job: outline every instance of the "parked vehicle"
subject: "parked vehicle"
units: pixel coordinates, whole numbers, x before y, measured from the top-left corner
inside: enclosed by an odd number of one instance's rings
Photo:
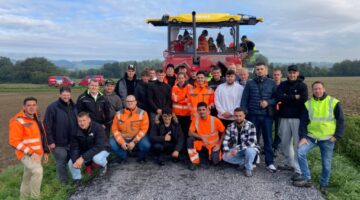
[[[79,82],[79,85],[83,86],[87,86],[89,84],[90,80],[96,80],[98,81],[100,86],[103,86],[105,84],[105,80],[103,75],[87,75],[86,77]]]
[[[49,76],[48,79],[48,84],[50,87],[55,86],[55,87],[62,86],[73,86],[71,87],[75,86],[75,82],[71,80],[68,76]]]

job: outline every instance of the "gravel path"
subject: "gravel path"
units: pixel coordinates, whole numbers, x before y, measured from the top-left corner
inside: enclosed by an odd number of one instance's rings
[[[292,186],[290,179],[292,172],[282,171],[272,174],[265,170],[264,165],[259,165],[254,171],[254,176],[250,178],[245,177],[242,171],[237,170],[235,167],[223,163],[219,166],[213,166],[203,165],[195,171],[188,170],[186,164],[178,164],[167,162],[166,165],[161,167],[150,161],[142,165],[139,164],[132,158],[125,164],[110,163],[109,170],[105,177],[97,177],[87,184],[80,187],[69,199],[79,200],[80,199],[98,200],[113,199],[204,199],[262,199],[266,200],[277,199],[275,200],[310,199],[318,200],[323,199],[320,193],[315,187],[309,188],[297,188]]]

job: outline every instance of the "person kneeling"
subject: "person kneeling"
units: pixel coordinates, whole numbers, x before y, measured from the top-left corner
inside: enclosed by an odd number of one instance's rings
[[[245,120],[245,112],[240,108],[236,108],[234,111],[234,122],[228,125],[223,143],[223,149],[224,153],[223,160],[226,162],[233,164],[240,165],[240,167],[245,167],[245,176],[250,177],[252,176],[253,162],[257,153],[255,147],[257,141],[256,134],[256,129],[254,125],[249,121]]]
[[[181,128],[176,117],[169,108],[164,108],[161,115],[158,114],[155,119],[155,123],[152,127],[150,133],[150,138],[152,142],[153,151],[157,162],[160,166],[164,165],[164,153],[168,153],[171,152],[171,156],[174,162],[179,161],[179,153],[182,149],[184,141],[184,136]]]
[[[80,112],[77,116],[78,128],[77,132],[72,136],[70,146],[70,155],[71,159],[69,162],[69,167],[74,183],[78,184],[82,178],[80,169],[83,165],[87,166],[85,170],[88,175],[91,175],[91,167],[96,167],[101,166],[102,168],[100,175],[105,175],[107,168],[107,157],[109,156],[109,152],[104,149],[106,149],[105,132],[104,128],[99,124],[91,120],[89,113],[85,112]]]

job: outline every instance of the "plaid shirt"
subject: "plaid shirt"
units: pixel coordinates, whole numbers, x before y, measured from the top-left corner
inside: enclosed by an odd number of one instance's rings
[[[241,131],[240,136],[241,144],[238,144],[238,130],[239,130],[235,122],[229,124],[226,130],[226,134],[223,143],[223,149],[226,153],[227,152],[236,147],[240,147],[240,150],[245,149],[248,147],[255,147],[257,141],[256,134],[256,129],[254,125],[249,121],[245,120],[240,128]]]

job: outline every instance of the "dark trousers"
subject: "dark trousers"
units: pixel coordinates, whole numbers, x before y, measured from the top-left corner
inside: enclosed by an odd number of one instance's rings
[[[232,120],[220,119],[223,124],[225,127],[226,129],[227,127],[227,126],[233,122]]]
[[[56,171],[58,179],[63,183],[66,183],[68,179],[68,175],[67,170],[68,162],[70,158],[69,149],[70,151],[69,147],[55,147],[54,151],[53,149],[53,154],[55,158],[56,162]]]
[[[191,122],[190,116],[177,116],[179,123],[183,132],[185,141],[186,141],[187,137],[188,137],[188,133]]]
[[[165,159],[165,157],[171,156],[172,153],[175,149],[175,144],[170,142],[166,142],[162,143],[153,143],[152,145],[153,153],[155,157],[158,161],[164,161]]]
[[[278,149],[281,142],[281,139],[279,135],[279,126],[280,120],[278,119],[281,119],[277,116],[274,117],[275,130],[273,144],[272,146],[274,150],[277,150]]]
[[[272,148],[272,130],[273,118],[268,116],[258,115],[248,115],[248,120],[254,124],[256,128],[256,133],[258,142],[260,140],[260,136],[262,135],[264,143],[265,161],[265,162],[267,166],[271,164],[273,164],[274,156]]]

